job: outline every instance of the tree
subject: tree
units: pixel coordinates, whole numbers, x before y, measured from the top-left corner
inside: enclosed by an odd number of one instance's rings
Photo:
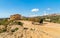
[[[43,23],[43,19],[41,19],[39,23]]]

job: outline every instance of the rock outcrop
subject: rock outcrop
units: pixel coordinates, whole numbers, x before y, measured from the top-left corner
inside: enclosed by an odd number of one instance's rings
[[[12,15],[10,16],[10,20],[20,20],[21,19],[21,15],[17,14]]]

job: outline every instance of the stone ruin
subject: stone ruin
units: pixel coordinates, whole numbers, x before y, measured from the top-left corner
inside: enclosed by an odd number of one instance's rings
[[[18,20],[22,19],[21,15],[17,14],[12,15],[10,16],[10,20]]]

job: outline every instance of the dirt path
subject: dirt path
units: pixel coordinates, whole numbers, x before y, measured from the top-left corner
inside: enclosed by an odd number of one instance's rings
[[[23,38],[60,38],[60,24],[53,23],[45,22],[45,24],[41,25],[35,25],[31,23],[33,22],[29,21],[20,21],[24,23],[24,27],[29,29],[27,30],[26,31],[24,35],[26,36]],[[31,29],[32,29],[32,30],[31,31]]]

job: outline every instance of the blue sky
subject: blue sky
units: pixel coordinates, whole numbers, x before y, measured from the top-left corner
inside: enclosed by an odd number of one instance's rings
[[[20,15],[28,17],[33,16],[37,16],[49,14],[56,13],[60,13],[60,0],[0,0],[0,18],[8,17],[13,14],[22,14]]]

